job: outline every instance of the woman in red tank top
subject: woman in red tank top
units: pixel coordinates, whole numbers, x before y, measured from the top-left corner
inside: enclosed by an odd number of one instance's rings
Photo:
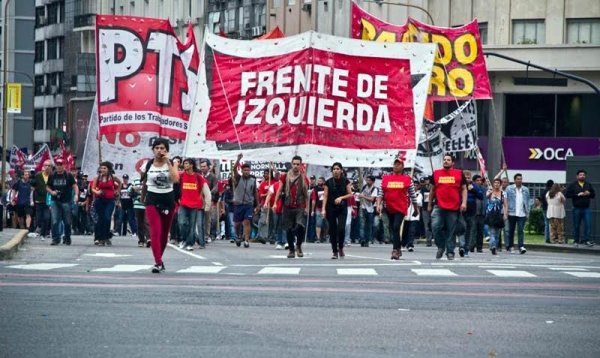
[[[98,218],[95,227],[95,245],[103,246],[112,244],[110,238],[110,229],[111,219],[115,204],[116,193],[120,191],[121,182],[117,177],[113,176],[113,166],[111,162],[101,162],[99,170],[99,174],[94,180],[92,184],[92,191],[95,197],[94,206]]]

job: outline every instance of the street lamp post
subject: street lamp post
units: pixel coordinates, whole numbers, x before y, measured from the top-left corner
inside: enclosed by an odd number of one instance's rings
[[[8,7],[11,0],[5,0],[2,28],[3,36],[3,89],[2,126],[2,136],[3,140],[2,145],[2,155],[1,178],[1,183],[2,187],[0,191],[3,193],[6,180],[6,168],[7,164],[6,160],[7,148],[7,122],[8,124],[7,115],[7,84],[8,50],[8,28],[7,24],[8,20]]]

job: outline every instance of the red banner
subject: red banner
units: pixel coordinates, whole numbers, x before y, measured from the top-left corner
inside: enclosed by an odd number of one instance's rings
[[[406,25],[394,25],[380,20],[365,11],[353,2],[352,7],[351,33],[353,38],[382,42],[411,42],[438,43],[438,52],[435,59],[428,95],[436,101],[447,101],[475,99],[492,99],[492,94],[483,51],[477,20],[463,26],[454,28],[437,27],[422,23],[410,17]]]
[[[214,53],[213,68],[206,71],[212,74],[210,96],[212,104],[207,123],[207,139],[217,142],[262,145],[286,145],[311,144],[358,149],[396,148],[415,148],[415,122],[410,63],[408,59],[399,59],[353,56],[313,48],[270,57],[250,58]]]
[[[98,15],[96,19],[97,47],[97,91],[99,126],[99,135],[119,133],[155,132],[157,136],[167,136],[178,139],[185,139],[188,126],[189,114],[192,108],[195,95],[195,86],[197,75],[199,60],[191,26],[188,31],[187,43],[181,43],[167,20],[163,20],[147,18]]]

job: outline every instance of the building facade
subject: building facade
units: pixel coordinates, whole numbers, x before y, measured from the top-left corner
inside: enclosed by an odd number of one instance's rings
[[[16,1],[12,0],[8,5],[7,24],[2,23],[2,31],[6,31],[7,43],[1,46],[2,52],[0,59],[1,77],[6,65],[7,83],[20,83],[22,88],[21,101],[21,113],[7,114],[7,150],[14,145],[23,148],[31,148],[33,140],[32,131],[32,124],[33,112],[32,107],[34,91],[34,29],[35,13],[34,0],[24,0]],[[0,2],[2,16],[0,21],[4,21],[5,0]],[[7,63],[1,63],[4,59],[6,50]],[[4,33],[0,37],[4,42]],[[4,77],[1,82],[4,83]]]

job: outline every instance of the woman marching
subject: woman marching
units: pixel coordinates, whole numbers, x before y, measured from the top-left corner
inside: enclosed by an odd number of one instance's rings
[[[176,167],[174,167],[168,157],[169,151],[169,143],[167,139],[163,138],[158,138],[153,143],[152,147],[154,158],[148,163],[142,176],[142,181],[145,187],[145,194],[143,200],[146,205],[146,214],[150,227],[151,248],[154,257],[155,263],[151,270],[152,273],[159,273],[165,270],[165,267],[162,258],[164,252],[167,244],[169,231],[173,220],[174,214],[175,200],[173,188],[173,184],[179,182],[179,175]]]
[[[101,246],[112,246],[110,229],[111,223],[111,219],[115,206],[115,200],[117,200],[117,194],[120,190],[121,185],[121,181],[118,177],[114,176],[113,163],[106,161],[100,164],[98,175],[93,181],[91,186],[91,190],[95,197],[93,205],[97,216],[97,221],[95,227],[95,239],[94,244]]]
[[[494,178],[492,189],[488,190],[487,195],[487,203],[484,222],[488,225],[490,238],[489,245],[492,255],[497,255],[498,240],[501,232],[504,227],[504,223],[508,217],[508,207],[506,195],[501,188],[502,182],[500,178]]]
[[[322,215],[326,217],[329,227],[330,240],[333,253],[331,259],[336,259],[345,256],[343,249],[344,245],[345,229],[348,210],[347,199],[353,196],[352,189],[352,183],[344,176],[342,164],[337,162],[331,166],[332,173],[332,177],[327,180],[324,187]]]

